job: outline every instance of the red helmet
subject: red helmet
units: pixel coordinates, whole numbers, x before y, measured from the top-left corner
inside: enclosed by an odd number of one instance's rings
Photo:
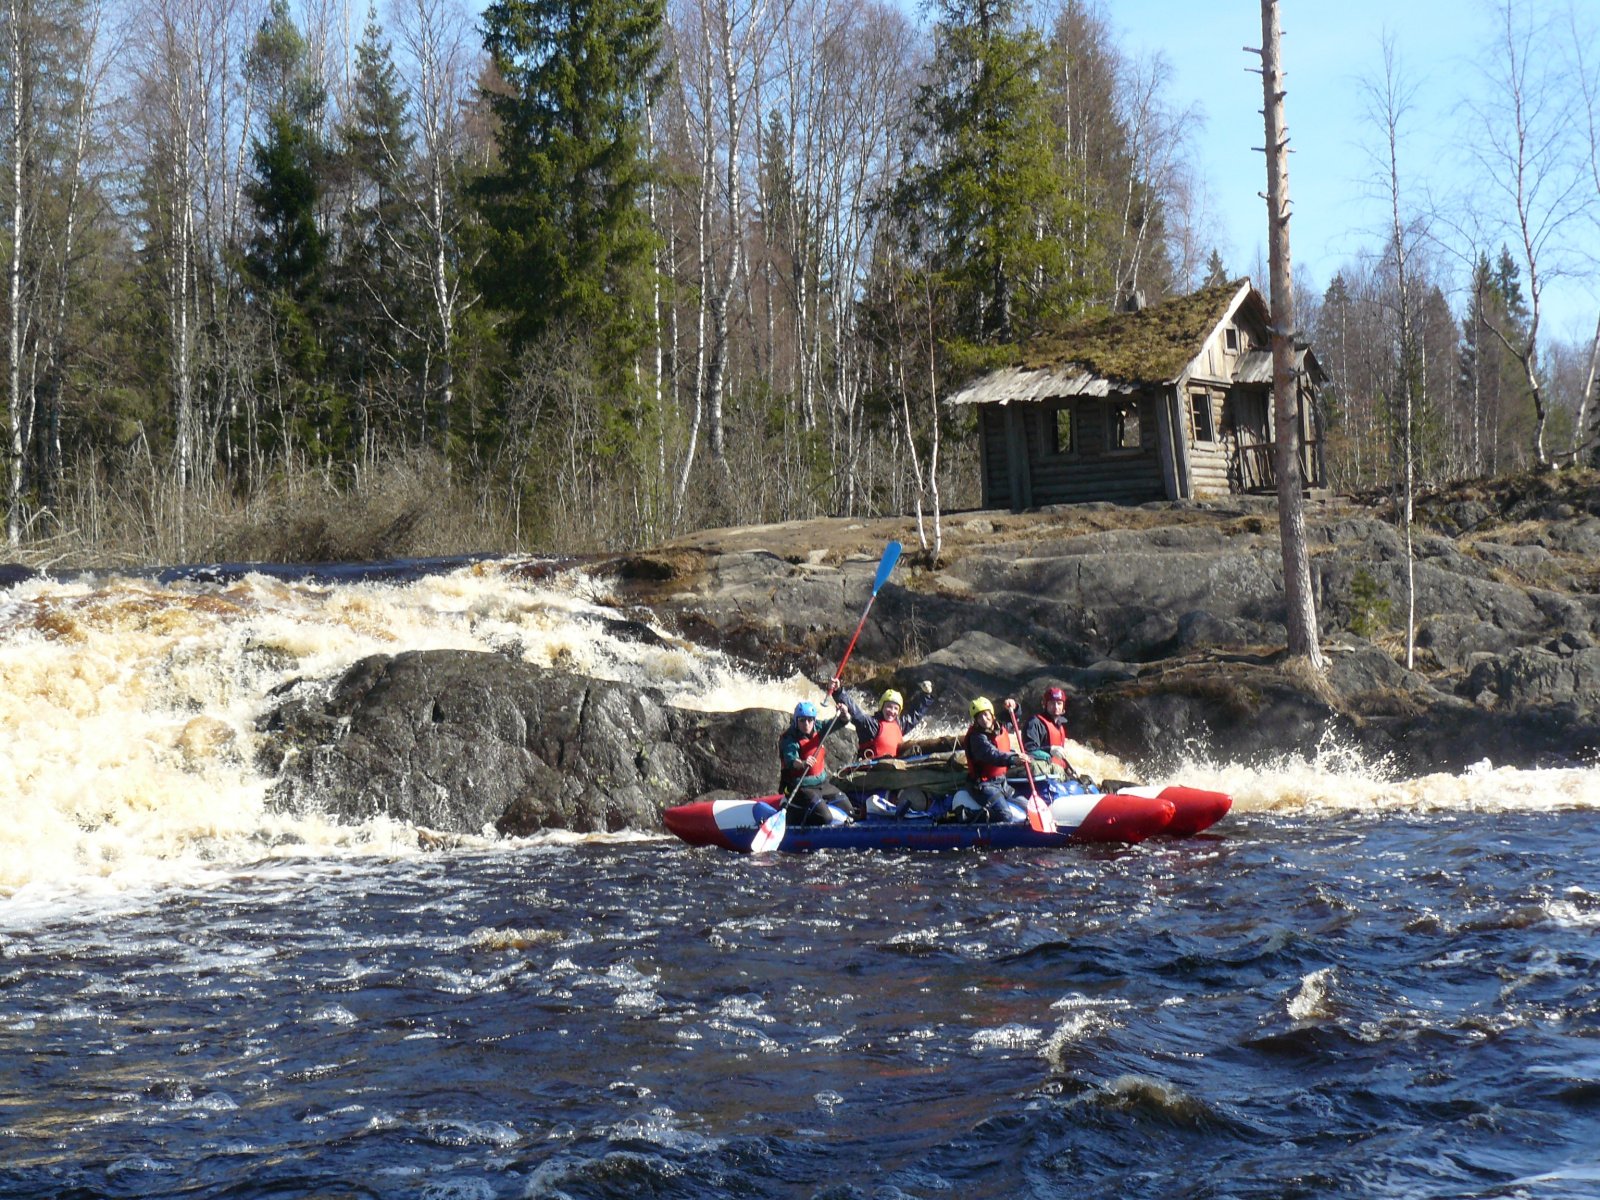
[[[1044,694],[1044,701],[1047,703],[1058,700],[1062,702],[1063,706],[1063,713],[1065,713],[1068,700],[1066,693],[1062,687],[1049,687]]]

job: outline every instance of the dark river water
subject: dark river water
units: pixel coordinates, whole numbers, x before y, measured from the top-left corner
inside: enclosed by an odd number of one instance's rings
[[[0,930],[0,1197],[377,1197],[471,1200],[493,1197],[1592,1197],[1600,1194],[1600,852],[1592,810],[1518,813],[1233,814],[1211,836],[1126,849],[934,856],[828,855],[750,859],[661,840],[529,845],[404,857],[279,858],[190,884],[121,892]]]

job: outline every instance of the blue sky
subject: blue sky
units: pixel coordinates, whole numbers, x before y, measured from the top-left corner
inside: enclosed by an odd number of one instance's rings
[[[1494,29],[1487,4],[1474,0],[1282,0],[1281,13],[1291,155],[1292,256],[1321,288],[1342,264],[1381,246],[1387,221],[1387,195],[1375,195],[1370,149],[1378,135],[1364,115],[1360,81],[1379,72],[1381,38],[1389,32],[1402,73],[1415,89],[1414,107],[1400,149],[1402,172],[1410,177],[1415,203],[1425,202],[1424,186],[1447,198],[1468,186],[1461,145],[1466,119],[1460,108],[1463,97],[1482,92],[1480,60]],[[1112,0],[1106,5],[1126,51],[1141,54],[1161,51],[1174,67],[1173,100],[1202,103],[1208,121],[1198,144],[1225,262],[1234,273],[1254,273],[1258,255],[1265,260],[1265,158],[1251,148],[1262,146],[1261,77],[1247,70],[1259,61],[1242,48],[1261,44],[1259,0]],[[1553,282],[1548,293],[1547,329],[1558,337],[1588,339],[1594,329],[1596,290],[1591,278]],[[1600,16],[1600,0],[1575,0],[1581,10]],[[1544,7],[1564,11],[1559,0]]]

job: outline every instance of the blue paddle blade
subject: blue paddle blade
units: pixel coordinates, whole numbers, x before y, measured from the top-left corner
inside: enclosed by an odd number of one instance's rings
[[[885,548],[878,569],[872,591],[874,596],[881,589],[892,573],[901,555],[902,547],[898,541],[890,541]]]

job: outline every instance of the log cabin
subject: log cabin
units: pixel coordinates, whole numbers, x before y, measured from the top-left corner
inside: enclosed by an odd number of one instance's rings
[[[1126,504],[1276,491],[1269,305],[1247,278],[1143,307],[1079,321],[1019,344],[1014,363],[988,372],[945,399],[950,407],[976,406],[982,471],[982,507],[1019,511],[1051,504],[1108,501]],[[1301,343],[1294,356],[1304,479],[1314,495],[1326,486],[1317,392],[1328,379],[1309,346]]]

